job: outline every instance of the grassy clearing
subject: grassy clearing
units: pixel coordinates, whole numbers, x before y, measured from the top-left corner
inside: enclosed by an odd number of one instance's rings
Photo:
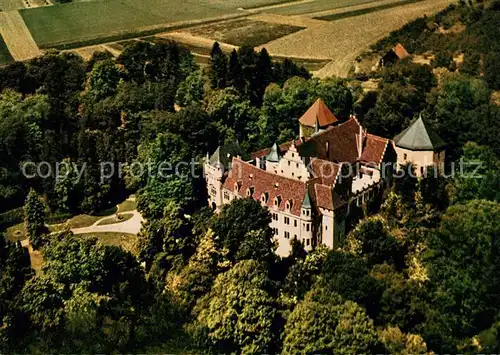
[[[371,7],[357,10],[349,11],[344,12],[325,16],[315,17],[316,19],[328,21],[334,21],[346,18],[354,17],[372,13],[388,9],[396,8],[397,7],[419,2],[423,1],[425,0],[403,0],[397,3],[385,4]]]
[[[134,214],[130,213],[126,213],[128,214],[119,214],[119,217],[115,216],[108,218],[105,219],[98,223],[99,226],[103,225],[107,225],[119,223],[124,222],[132,218]]]
[[[241,46],[245,45],[255,47],[269,42],[276,39],[303,29],[304,27],[270,23],[245,19],[240,19],[236,20],[228,21],[186,29],[185,31],[193,35],[211,39],[237,46]]]
[[[137,209],[137,205],[136,201],[132,200],[125,200],[125,201],[118,205],[118,212],[123,213],[121,212],[126,212],[135,210]]]
[[[4,231],[4,235],[6,239],[12,242],[15,242],[20,241],[26,239],[26,235],[24,227],[24,222],[17,224],[8,228]]]
[[[105,0],[107,1],[84,2],[75,2],[46,7],[20,10],[22,15],[37,44],[42,47],[61,47],[69,45],[84,46],[96,41],[109,42],[111,37],[115,39],[136,37],[138,33],[151,31],[156,32],[175,23],[179,24],[184,22],[239,14],[235,7],[223,6],[206,2],[201,3],[196,0],[187,0],[179,2],[172,0],[147,0],[138,2],[134,0]]]
[[[124,249],[133,253],[136,253],[137,236],[133,234],[120,233],[112,232],[103,232],[101,233],[80,234],[76,236],[84,238],[92,237],[96,237],[100,243],[104,245],[108,245],[121,247]]]

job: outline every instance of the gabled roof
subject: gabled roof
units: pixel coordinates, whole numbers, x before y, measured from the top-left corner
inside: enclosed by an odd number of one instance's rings
[[[399,59],[403,59],[409,56],[409,54],[407,51],[401,43],[397,43],[395,47],[392,48],[392,51],[396,54]]]
[[[367,134],[365,140],[362,154],[359,160],[370,165],[374,165],[375,166],[379,165],[382,161],[388,145],[390,140],[370,134]]]
[[[209,164],[213,166],[223,166],[226,170],[233,159],[231,158],[238,156],[242,156],[243,154],[242,150],[238,143],[230,143],[218,147],[216,151],[212,155],[209,159]]]
[[[446,146],[446,143],[433,131],[426,125],[421,116],[412,121],[409,127],[399,134],[394,138],[395,146],[403,148],[418,151],[436,151]]]
[[[317,178],[322,184],[330,186],[335,185],[341,166],[338,164],[325,160],[316,158],[312,158],[309,167],[313,174],[315,178]]]
[[[247,197],[247,191],[254,191],[250,197],[260,201],[262,194],[267,192],[268,196],[267,206],[273,208],[277,208],[282,211],[286,211],[286,205],[285,201],[292,201],[291,213],[300,217],[301,208],[307,187],[305,182],[280,176],[261,169],[252,164],[237,158],[233,158],[231,171],[228,175],[223,184],[224,188],[237,194],[241,197]],[[274,199],[279,196],[282,201],[278,207],[274,205]],[[234,190],[235,184],[239,187],[239,191]]]
[[[360,131],[360,125],[353,116],[350,119],[343,123],[333,127],[329,127],[325,130],[313,136],[308,140],[303,143],[298,145],[297,148],[302,157],[316,157],[321,159],[338,163],[344,162],[348,162],[352,163],[357,161],[358,157],[358,142],[357,137]]]
[[[305,126],[314,127],[318,126],[321,127],[325,127],[337,122],[338,118],[334,115],[320,97],[304,114],[299,120],[300,123]]]

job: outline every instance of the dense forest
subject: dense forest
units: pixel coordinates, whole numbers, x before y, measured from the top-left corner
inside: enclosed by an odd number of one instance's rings
[[[51,52],[25,63],[14,63],[0,69],[0,231],[23,220],[33,248],[43,253],[43,269],[34,272],[27,249],[0,236],[0,353],[98,353],[121,352],[286,354],[423,353],[495,353],[500,351],[500,281],[499,276],[500,246],[500,75],[498,68],[500,3],[471,1],[453,5],[435,16],[418,19],[376,44],[372,50],[382,53],[399,41],[413,54],[429,53],[434,57],[430,65],[404,60],[369,76],[379,82],[378,90],[365,93],[357,78],[318,80],[291,61],[276,62],[266,52],[244,47],[227,54],[215,43],[208,68],[199,69],[189,51],[174,42],[134,43],[116,59],[107,53],[96,53],[88,63],[72,53]],[[449,166],[447,176],[397,179],[376,214],[365,211],[338,251],[319,247],[307,254],[297,241],[289,258],[276,257],[268,210],[252,199],[235,200],[216,215],[206,207],[204,180],[187,169],[164,175],[134,173],[134,165],[148,165],[155,171],[162,163],[199,162],[221,144],[237,142],[247,153],[297,137],[298,119],[319,96],[341,118],[354,112],[370,132],[391,138],[421,113],[448,144]],[[68,229],[50,233],[46,226],[79,213],[98,213],[133,193],[137,196],[138,209],[147,221],[140,232],[135,253],[72,234]],[[122,174],[102,174],[102,163]],[[452,174],[453,162],[461,162],[460,173]],[[464,53],[461,63],[453,59]]]

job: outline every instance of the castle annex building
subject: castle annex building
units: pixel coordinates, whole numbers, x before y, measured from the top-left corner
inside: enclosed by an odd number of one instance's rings
[[[300,139],[277,145],[252,153],[248,159],[243,159],[241,149],[236,145],[219,147],[205,162],[204,167],[209,197],[209,203],[215,210],[237,198],[253,198],[269,208],[272,218],[271,226],[278,244],[277,255],[286,256],[291,252],[290,240],[296,239],[302,242],[306,250],[310,250],[321,243],[331,248],[339,247],[346,233],[346,220],[353,208],[365,204],[384,190],[391,181],[393,168],[398,160],[394,143],[390,139],[368,134],[354,116],[342,121],[332,113],[322,100],[318,99],[306,113],[299,119]]]

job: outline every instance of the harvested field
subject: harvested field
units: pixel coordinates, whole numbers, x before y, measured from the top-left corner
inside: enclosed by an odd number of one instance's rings
[[[319,77],[337,76],[344,77],[348,75],[356,57],[378,40],[412,20],[418,17],[436,12],[457,1],[455,0],[424,0],[424,1],[399,7],[379,11],[372,13],[330,22],[315,20],[315,24],[306,29],[268,43],[264,45],[271,54],[286,57],[307,57],[319,59],[330,58],[331,62],[315,74]],[[273,19],[273,16],[259,16],[259,20],[282,23],[285,16],[281,16],[277,19]]]
[[[271,41],[304,29],[303,27],[265,22],[246,19],[239,19],[195,27],[184,30],[193,35],[208,38],[237,46],[243,46],[245,45],[254,47]]]
[[[35,42],[18,11],[11,11],[7,12],[0,12],[0,33],[12,57],[16,60],[26,60],[41,55],[41,52]]]
[[[25,7],[24,6],[23,0],[0,0],[0,11],[7,11],[20,9]]]
[[[209,55],[215,40],[197,36],[192,35],[188,33],[182,32],[169,32],[156,35],[155,37],[160,38],[173,40],[188,48],[193,52]],[[239,47],[224,43],[220,43],[220,47],[224,52],[229,53],[234,49],[238,49]],[[195,49],[202,49],[201,51]]]
[[[13,59],[7,47],[4,42],[2,37],[0,35],[0,65],[8,64],[9,63],[13,61]]]

